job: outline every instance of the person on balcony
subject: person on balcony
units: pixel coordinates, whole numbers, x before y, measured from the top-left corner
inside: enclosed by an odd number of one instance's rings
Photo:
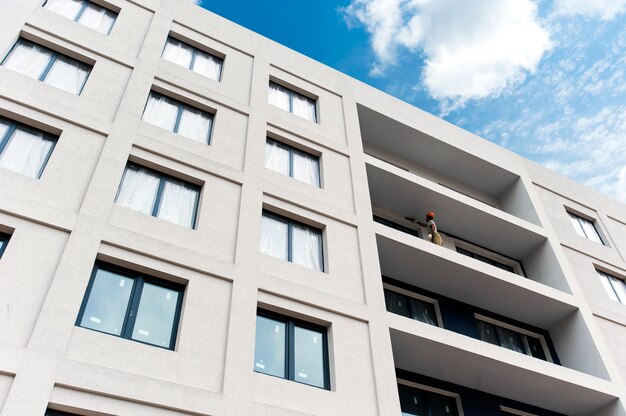
[[[427,237],[429,241],[437,245],[442,246],[443,244],[443,240],[440,234],[438,233],[436,223],[434,222],[435,214],[432,210],[426,214],[427,227],[428,233]]]

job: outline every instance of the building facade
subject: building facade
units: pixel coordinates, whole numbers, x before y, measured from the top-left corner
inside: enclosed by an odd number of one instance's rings
[[[0,11],[0,416],[74,415],[467,415],[626,415],[626,206],[183,0],[3,0]],[[432,210],[444,245],[430,244],[424,216]]]

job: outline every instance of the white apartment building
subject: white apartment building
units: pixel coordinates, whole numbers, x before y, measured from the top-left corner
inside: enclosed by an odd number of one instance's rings
[[[569,415],[626,416],[626,207],[491,143],[185,1],[164,0],[2,0],[0,4],[0,416],[154,416],[193,415],[220,416]],[[429,243],[423,217],[432,210],[444,245]]]

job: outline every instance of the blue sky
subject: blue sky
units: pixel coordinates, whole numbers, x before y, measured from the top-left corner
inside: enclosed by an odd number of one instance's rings
[[[313,1],[259,0],[201,0],[202,7],[438,116],[614,198],[626,203],[626,0],[319,0]]]

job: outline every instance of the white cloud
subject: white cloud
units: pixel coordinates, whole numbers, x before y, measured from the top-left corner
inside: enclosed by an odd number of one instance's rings
[[[626,0],[556,0],[554,7],[558,14],[573,15],[581,15],[589,17],[600,18],[604,20],[611,20],[616,16],[625,12],[626,10]]]
[[[483,0],[479,2],[469,2],[465,0],[352,0],[351,4],[343,10],[348,22],[362,24],[371,36],[370,41],[377,58],[371,70],[371,75],[382,75],[389,66],[398,64],[399,51],[423,52],[424,66],[421,78],[432,97],[442,102],[449,108],[463,105],[468,100],[500,95],[503,90],[524,80],[527,73],[535,70],[543,55],[551,46],[548,32],[538,24],[536,5],[530,0]],[[420,77],[420,68],[415,68],[416,78]]]

